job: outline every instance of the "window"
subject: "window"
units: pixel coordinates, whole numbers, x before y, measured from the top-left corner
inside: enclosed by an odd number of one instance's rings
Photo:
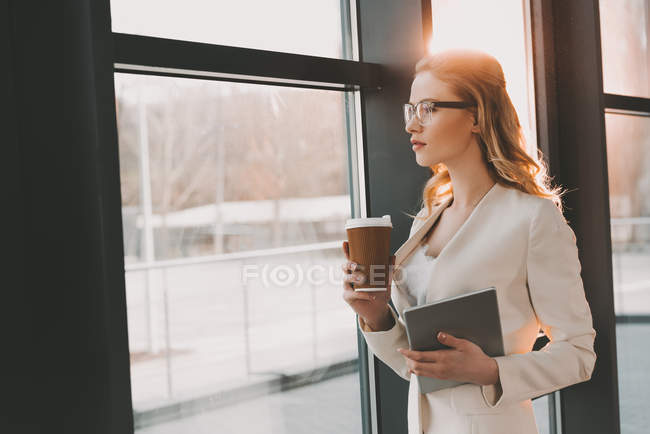
[[[433,36],[428,49],[435,51],[451,48],[471,48],[486,52],[494,56],[500,63],[503,69],[506,81],[506,88],[517,112],[527,141],[529,153],[535,156],[536,142],[532,53],[528,15],[527,1],[511,0],[501,1],[497,7],[495,3],[476,0],[451,1],[447,0],[432,0],[433,28]]]
[[[354,312],[341,300],[341,241],[345,239],[344,222],[360,210],[357,176],[359,85],[370,85],[378,74],[373,65],[350,61],[342,75],[326,59],[291,57],[301,70],[321,74],[334,71],[329,79],[271,77],[174,68],[178,51],[166,50],[166,41],[116,35],[117,50],[115,82],[120,161],[132,394],[137,433],[193,431],[208,428],[228,432],[308,432],[334,426],[342,433],[362,432],[357,332]],[[143,5],[113,1],[114,30],[146,29],[149,21],[157,21],[160,31],[146,30],[151,35],[201,40],[200,33],[177,33],[171,20],[149,19]],[[340,14],[334,21],[318,10],[320,22],[311,31],[317,34],[320,25],[337,24],[327,38],[354,54],[350,12],[343,3],[322,2]],[[309,48],[313,54],[336,56],[337,50],[326,51],[316,40],[287,45],[289,40],[275,42],[274,48],[295,52]],[[218,32],[203,41],[249,45],[262,40],[272,43],[267,30],[247,28],[247,41],[221,40]],[[155,65],[137,63],[138,49],[142,55],[156,53]],[[200,49],[217,58],[222,47],[202,45]],[[273,64],[282,64],[284,53],[271,53]],[[169,12],[171,3],[155,3]],[[208,2],[200,12],[209,16]],[[194,17],[189,22],[211,24]],[[119,56],[128,50],[129,62]]]
[[[139,0],[111,0],[111,12],[114,32],[118,32],[197,42],[325,57],[351,59],[350,54],[343,50],[341,1],[320,0],[315,1],[289,0],[235,2],[226,0]]]
[[[614,302],[616,318],[616,331],[621,434],[641,433],[650,422],[646,404],[650,398],[650,377],[646,369],[650,362],[650,355],[644,346],[638,343],[650,341],[650,242],[650,155],[650,121],[648,117],[611,113],[606,113],[606,127],[612,246],[612,263],[614,283]]]
[[[611,234],[614,311],[616,316],[616,343],[621,434],[642,433],[650,421],[645,404],[650,398],[650,379],[646,367],[650,362],[648,352],[638,343],[650,340],[650,199],[650,106],[650,53],[648,49],[650,24],[650,2],[646,0],[632,0],[624,2],[599,0],[604,97],[606,106],[605,115]]]
[[[650,98],[650,53],[647,48],[650,43],[650,3],[646,0],[627,0],[623,2],[614,0],[599,0],[600,13],[603,77],[604,92],[616,94]]]

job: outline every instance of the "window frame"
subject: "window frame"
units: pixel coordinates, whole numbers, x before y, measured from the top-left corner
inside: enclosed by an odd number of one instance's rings
[[[356,122],[355,137],[349,137],[349,181],[353,214],[357,216],[368,216],[366,196],[367,186],[365,181],[366,143],[362,134],[364,114],[362,100],[364,92],[379,92],[385,84],[387,72],[384,65],[358,60],[339,59],[273,51],[229,46],[124,33],[112,32],[113,54],[113,73],[124,73],[233,82],[335,91],[342,91],[356,102],[347,106],[357,108],[354,114],[352,109],[346,112],[349,127],[353,116]],[[376,426],[372,408],[376,408],[370,381],[369,356],[365,341],[357,328],[362,429],[365,434],[370,434]],[[359,2],[340,0],[344,57],[360,58],[360,43],[357,26],[361,20],[358,16]],[[377,7],[370,3],[365,7]],[[356,138],[356,147],[351,144]]]

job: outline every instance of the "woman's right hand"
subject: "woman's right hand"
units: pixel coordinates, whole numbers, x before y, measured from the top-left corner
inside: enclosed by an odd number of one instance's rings
[[[354,282],[360,284],[366,282],[368,278],[367,273],[363,265],[358,264],[354,267],[349,255],[349,245],[347,241],[344,241],[342,246],[344,254],[349,261],[341,266],[345,274],[343,282],[343,298],[364,321],[364,322],[374,330],[384,329],[388,329],[393,320],[388,304],[391,297],[392,267],[389,267],[386,290],[374,291],[355,291],[353,287]],[[390,256],[390,265],[394,265],[395,256]]]

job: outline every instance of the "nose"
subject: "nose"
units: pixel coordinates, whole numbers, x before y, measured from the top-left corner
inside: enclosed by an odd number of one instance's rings
[[[417,116],[413,116],[411,120],[405,125],[405,131],[408,133],[412,134],[412,133],[420,131],[422,127],[421,126],[417,118]]]

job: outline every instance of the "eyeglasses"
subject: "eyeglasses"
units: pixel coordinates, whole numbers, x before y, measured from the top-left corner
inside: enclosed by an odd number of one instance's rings
[[[439,108],[465,108],[475,106],[473,103],[461,101],[425,101],[417,103],[415,106],[409,103],[404,104],[404,118],[406,126],[410,123],[414,116],[416,116],[420,125],[425,126],[429,124],[432,120],[434,112]]]

